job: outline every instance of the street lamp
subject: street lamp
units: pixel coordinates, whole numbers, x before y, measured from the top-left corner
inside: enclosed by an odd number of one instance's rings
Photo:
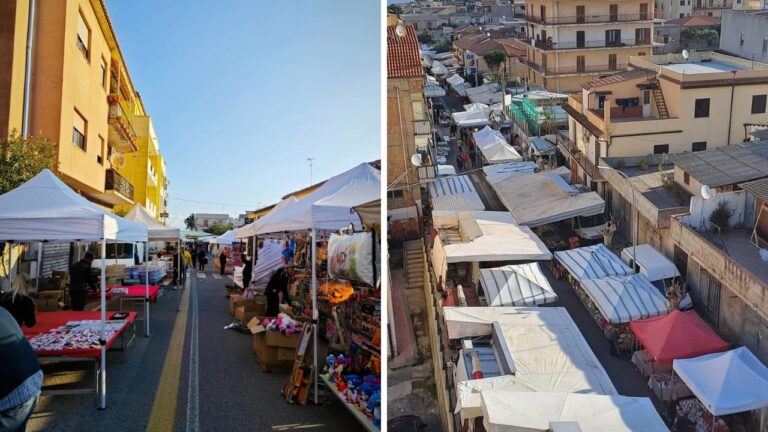
[[[633,271],[638,274],[638,266],[636,258],[636,248],[638,237],[638,228],[639,224],[638,217],[638,211],[636,205],[635,189],[629,178],[627,174],[622,171],[616,169],[609,166],[597,165],[598,169],[613,171],[617,173],[626,180],[630,187],[632,194],[632,204],[635,214],[633,218],[634,220],[634,224],[633,247],[632,251]]]

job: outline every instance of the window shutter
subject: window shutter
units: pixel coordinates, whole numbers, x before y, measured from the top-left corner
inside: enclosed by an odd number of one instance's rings
[[[77,32],[78,36],[87,49],[85,50],[90,50],[90,36],[89,38],[90,31],[82,15],[78,14],[78,25]]]
[[[86,133],[86,121],[79,113],[75,111],[74,116],[74,118],[73,127],[78,130],[81,134],[85,135]]]

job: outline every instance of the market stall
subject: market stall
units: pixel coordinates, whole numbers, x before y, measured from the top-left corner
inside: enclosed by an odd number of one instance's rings
[[[474,185],[468,176],[464,175],[454,176],[439,178],[429,184],[430,200],[433,211],[461,211],[459,210],[472,211],[485,210],[485,206],[476,190]]]
[[[725,431],[730,430],[722,417],[757,410],[768,406],[768,369],[744,346],[729,351],[705,355],[688,359],[677,359],[673,361],[673,368],[678,377],[689,387],[696,399],[695,401],[681,401],[679,405],[683,412],[696,426],[697,432],[714,430]]]
[[[459,414],[462,426],[467,420],[483,416],[481,392],[489,390],[500,391],[525,392],[534,392],[535,390],[522,383],[514,375],[506,375],[497,377],[456,381],[456,406],[453,414]]]
[[[475,143],[480,150],[485,160],[490,164],[496,164],[508,162],[518,162],[522,161],[522,157],[513,147],[508,144],[506,140],[500,132],[489,127],[490,126],[486,126],[482,129],[473,133]]]
[[[507,178],[509,178],[534,173],[536,168],[535,162],[504,162],[506,163],[494,164],[483,167],[483,170],[489,183],[497,183]]]
[[[572,279],[578,282],[591,279],[597,279],[609,276],[622,276],[631,275],[635,272],[625,264],[603,244],[584,247],[561,251],[554,252],[554,257],[557,263],[570,275]]]
[[[582,279],[578,285],[589,298],[596,307],[601,317],[610,325],[623,324],[636,320],[668,314],[668,304],[666,299],[661,295],[644,275],[640,274],[633,275],[609,276],[597,279]]]
[[[45,169],[34,177],[17,188],[0,196],[0,240],[15,242],[58,242],[91,241],[101,243],[101,305],[99,329],[100,352],[98,370],[98,386],[97,395],[99,408],[106,409],[106,345],[109,335],[106,314],[106,248],[107,242],[131,243],[148,241],[148,234],[146,226],[117,216],[92,203],[68,187],[49,170]]]
[[[549,282],[542,272],[539,264],[535,262],[480,270],[480,283],[485,295],[488,306],[535,306],[555,302],[558,298]]]

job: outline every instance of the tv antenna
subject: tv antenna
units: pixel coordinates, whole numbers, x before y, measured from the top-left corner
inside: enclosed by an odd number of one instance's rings
[[[307,160],[309,164],[310,170],[310,187],[313,183],[313,161],[317,159],[316,158],[310,157],[308,157]]]

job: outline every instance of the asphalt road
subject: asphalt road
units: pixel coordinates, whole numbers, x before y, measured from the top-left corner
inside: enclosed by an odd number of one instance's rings
[[[94,395],[60,396],[42,396],[28,426],[28,431],[202,431],[333,430],[355,431],[362,430],[345,408],[335,402],[330,405],[288,405],[279,393],[287,378],[287,374],[268,374],[263,372],[256,362],[250,335],[223,328],[234,319],[229,312],[225,286],[229,280],[207,272],[203,278],[193,271],[186,290],[169,291],[152,306],[151,323],[153,334],[149,339],[141,335],[141,324],[137,325],[138,336],[125,361],[121,361],[121,353],[108,353],[108,405],[106,410],[96,410]],[[89,386],[93,383],[92,373],[46,369],[46,384]]]

